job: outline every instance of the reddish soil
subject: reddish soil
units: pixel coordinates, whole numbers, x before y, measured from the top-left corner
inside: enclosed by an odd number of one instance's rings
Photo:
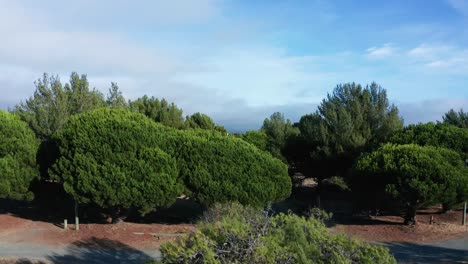
[[[179,235],[184,233],[188,233],[194,230],[194,226],[190,224],[167,225],[165,224],[146,224],[124,223],[114,225],[110,224],[80,224],[80,231],[74,231],[74,225],[69,224],[67,231],[57,225],[51,223],[39,221],[33,221],[21,218],[8,214],[0,214],[0,241],[7,242],[26,242],[36,244],[45,244],[53,246],[63,245],[67,245],[76,241],[83,241],[94,237],[104,239],[115,240],[133,247],[143,249],[148,249],[157,248],[162,243],[176,238],[174,234]]]
[[[342,233],[368,241],[393,242],[428,242],[439,241],[466,236],[468,233],[468,226],[461,226],[462,210],[455,210],[441,215],[440,208],[436,207],[419,211],[417,217],[418,224],[414,226],[409,226],[403,225],[403,218],[399,216],[376,216],[366,220],[356,220],[352,221],[348,224],[338,224],[334,229],[335,232]],[[431,215],[435,223],[430,224]]]

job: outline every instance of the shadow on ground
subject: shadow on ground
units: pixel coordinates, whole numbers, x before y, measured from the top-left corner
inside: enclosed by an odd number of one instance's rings
[[[412,243],[385,243],[384,245],[389,248],[396,258],[399,263],[468,263],[468,250],[463,250],[453,249],[441,247],[430,245],[416,244]]]
[[[84,241],[77,241],[66,248],[66,253],[63,255],[52,255],[47,257],[47,260],[55,264],[100,264],[117,263],[115,264],[124,263],[144,263],[152,259],[150,256],[143,252],[120,242],[104,239],[92,238]]]

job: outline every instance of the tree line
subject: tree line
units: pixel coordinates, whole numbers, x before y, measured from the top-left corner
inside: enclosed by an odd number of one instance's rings
[[[279,112],[266,119],[260,129],[229,135],[224,127],[215,123],[208,115],[197,113],[184,117],[182,109],[164,99],[146,96],[133,100],[125,100],[116,82],[111,84],[107,96],[90,87],[87,76],[72,73],[68,83],[63,84],[58,77],[45,74],[35,82],[36,90],[32,96],[9,111],[0,111],[0,198],[32,200],[34,195],[31,185],[47,181],[61,184],[66,193],[81,204],[92,204],[119,220],[131,211],[143,214],[169,206],[183,194],[208,207],[216,203],[234,201],[259,208],[290,196],[292,187],[291,176],[298,172],[317,180],[319,194],[324,181],[330,180],[343,186],[353,194],[356,208],[397,209],[405,213],[405,223],[416,223],[415,215],[418,208],[439,203],[447,210],[468,198],[468,171],[464,162],[468,157],[468,112],[451,110],[444,115],[443,122],[404,126],[397,107],[389,102],[386,90],[375,83],[365,86],[354,83],[339,84],[322,101],[315,112],[304,114],[296,124],[288,120]]]

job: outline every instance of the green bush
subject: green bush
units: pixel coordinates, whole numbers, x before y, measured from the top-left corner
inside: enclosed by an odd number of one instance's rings
[[[182,187],[177,178],[178,173],[175,159],[160,149],[153,138],[164,132],[161,127],[143,115],[121,110],[101,109],[73,116],[55,138],[59,147],[59,159],[50,172],[52,176],[63,183],[65,191],[72,195],[74,199],[80,203],[94,203],[104,208],[114,209],[118,213],[127,209],[136,209],[144,214],[158,207],[165,207],[171,205],[182,192]]]
[[[38,167],[36,163],[36,154],[39,146],[39,142],[32,131],[25,122],[21,121],[18,116],[8,113],[0,109],[0,198],[6,198],[24,200],[31,200],[34,196],[29,190],[31,182],[39,177]]]
[[[405,223],[410,224],[416,223],[415,215],[418,208],[433,205],[437,203],[444,203],[453,204],[462,201],[467,198],[468,188],[468,171],[459,155],[452,150],[430,146],[406,145],[398,145],[386,144],[377,150],[360,158],[356,165],[356,177],[360,178],[361,192],[377,195],[381,193],[385,193],[400,204],[406,210]],[[372,200],[377,197],[367,197]]]
[[[348,238],[342,235],[331,235],[319,219],[301,217],[291,214],[280,214],[276,216],[270,216],[267,211],[260,211],[250,208],[245,208],[236,203],[229,205],[218,205],[209,211],[203,221],[199,223],[197,231],[174,242],[161,245],[162,259],[160,263],[183,263],[187,264],[194,263],[247,263],[251,264],[260,263],[264,264],[271,263],[380,263],[397,263],[387,249],[380,246],[375,246]]]

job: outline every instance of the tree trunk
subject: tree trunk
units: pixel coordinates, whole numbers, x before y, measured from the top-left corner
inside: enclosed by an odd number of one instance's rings
[[[452,210],[452,206],[450,204],[444,203],[442,205],[442,212],[444,213],[448,212]]]
[[[414,206],[409,206],[407,209],[404,219],[404,220],[405,225],[415,225],[417,224],[416,217],[416,209],[418,209]]]
[[[119,208],[116,208],[114,212],[112,214],[112,224],[118,224],[123,223],[128,216],[128,210]]]

